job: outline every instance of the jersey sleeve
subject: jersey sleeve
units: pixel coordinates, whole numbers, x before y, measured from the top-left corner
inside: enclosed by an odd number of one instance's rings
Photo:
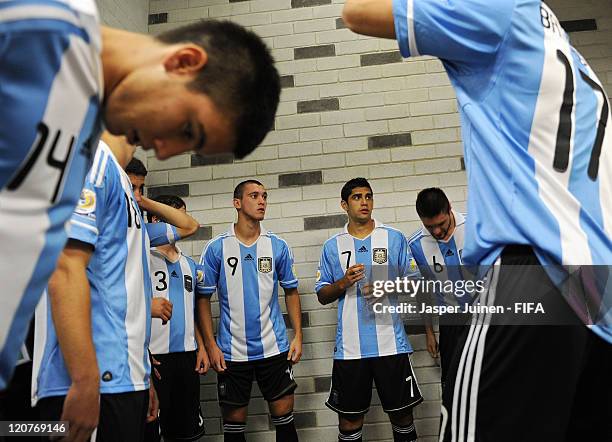
[[[203,265],[199,264],[195,264],[196,286],[196,295],[204,295],[205,284],[204,267]]]
[[[333,276],[333,261],[331,255],[329,251],[328,243],[326,243],[323,248],[322,253],[319,264],[315,286],[315,292],[319,292],[324,286],[329,285],[335,282]]]
[[[112,192],[113,180],[113,175],[103,161],[94,161],[94,165],[89,171],[77,205],[70,219],[70,227],[68,237],[91,245],[95,248],[100,234],[100,227],[108,204],[107,195]],[[106,154],[101,151],[96,154],[101,157]]]
[[[200,259],[199,266],[200,269],[203,273],[203,282],[197,284],[197,295],[209,297],[216,291],[219,281],[221,270],[221,256],[217,256],[221,250],[216,246],[216,242],[212,243],[209,243],[204,250]]]
[[[146,223],[145,225],[149,236],[150,242],[151,247],[155,247],[168,244],[173,244],[181,239],[177,231],[176,227],[170,224],[161,222],[156,223]]]
[[[284,241],[279,241],[281,249],[279,256],[275,263],[278,279],[281,286],[286,289],[294,288],[298,288],[298,280],[294,271],[294,259],[292,251]]]
[[[416,279],[421,277],[416,261],[413,256],[406,237],[402,233],[400,241],[399,269],[399,273],[402,277],[406,277],[412,279]]]
[[[515,0],[393,0],[393,11],[396,37],[402,56],[409,57],[424,55],[432,55],[444,60],[461,63],[478,64],[489,64],[495,56],[511,23]]]

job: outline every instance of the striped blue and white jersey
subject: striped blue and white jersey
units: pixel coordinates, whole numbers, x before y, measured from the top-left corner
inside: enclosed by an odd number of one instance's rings
[[[408,240],[413,262],[418,267],[421,274],[424,278],[437,279],[443,281],[459,281],[464,279],[460,266],[463,265],[462,256],[464,244],[466,215],[452,210],[455,222],[455,227],[453,233],[446,241],[438,240],[430,234],[428,230],[424,227],[415,232]],[[438,305],[462,305],[471,303],[472,297],[467,295],[452,297],[437,293]]]
[[[195,295],[197,282],[203,280],[203,273],[197,270],[196,264],[192,258],[182,254],[179,249],[179,258],[173,262],[157,249],[153,248],[151,252],[150,270],[152,279],[153,297],[160,297],[168,300],[173,304],[172,317],[165,325],[160,318],[153,318],[151,326],[151,339],[149,347],[152,354],[163,354],[196,350],[197,346],[195,338]]]
[[[67,237],[66,224],[77,202],[100,132],[100,112],[102,96],[101,41],[96,6],[94,0],[32,0],[28,1],[0,1],[0,105],[2,112],[0,123],[0,242],[5,250],[11,250],[0,257],[0,279],[2,286],[0,317],[0,391],[7,386],[36,305],[54,268]]]
[[[366,269],[365,281],[380,280],[394,280],[398,277],[415,277],[409,266],[411,257],[405,236],[398,230],[375,221],[375,227],[369,236],[363,239],[356,238],[349,234],[346,225],[344,231],[330,238],[324,243],[314,290],[318,293],[323,287],[334,283],[343,277],[348,267],[362,263]],[[392,355],[412,352],[412,348],[406,335],[400,315],[395,313],[374,313],[361,292],[361,284],[359,282],[351,286],[338,300],[338,321],[334,354],[334,359],[357,359]],[[397,295],[391,294],[379,299],[383,306],[396,305],[399,300]]]
[[[152,288],[149,269],[150,247],[174,242],[179,239],[177,231],[173,226],[163,223],[145,223],[139,208],[134,199],[130,180],[105,144],[101,141],[92,166],[87,178],[79,203],[70,221],[70,238],[91,245],[94,249],[87,268],[87,275],[90,287],[92,332],[100,373],[100,393],[119,393],[148,389],[150,368],[148,349],[150,337]],[[71,384],[57,340],[51,317],[49,306],[37,312],[36,324],[35,355],[41,354],[41,361],[34,364],[40,370],[32,376],[36,383],[33,399],[66,394]],[[45,296],[41,302],[46,302]]]
[[[574,49],[554,13],[541,0],[393,0],[396,36],[403,56],[433,55],[440,58],[456,91],[460,112],[469,190],[466,238],[463,259],[468,264],[493,264],[506,244],[524,244],[532,246],[541,263],[571,265],[612,265],[612,125],[608,100],[599,80],[582,56]],[[603,327],[595,330],[612,342],[612,315],[608,314]]]
[[[227,361],[248,361],[271,357],[290,350],[285,326],[278,299],[278,286],[288,289],[298,287],[298,280],[293,269],[294,258],[290,248],[283,239],[261,227],[261,233],[256,242],[248,246],[239,241],[235,234],[233,223],[228,231],[211,240],[203,250],[200,261],[204,272],[204,286],[198,290],[199,294],[210,296],[216,291],[219,297],[220,315],[217,337],[217,343]]]

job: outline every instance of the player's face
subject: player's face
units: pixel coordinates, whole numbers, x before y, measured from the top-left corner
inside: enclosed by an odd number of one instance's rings
[[[240,200],[236,199],[234,201],[234,206],[246,217],[259,221],[264,219],[267,206],[267,192],[264,187],[254,183],[249,183],[244,186],[242,197]]]
[[[368,187],[358,187],[353,189],[346,202],[342,201],[342,206],[347,212],[349,219],[354,221],[361,222],[368,221],[371,219],[373,207],[373,193]]]
[[[128,176],[132,185],[132,189],[136,198],[139,199],[144,193],[145,181],[145,177],[140,175],[128,174]]]
[[[125,134],[131,144],[140,145],[146,150],[154,150],[158,159],[165,159],[189,151],[207,154],[231,152],[234,146],[234,136],[232,124],[227,111],[219,109],[207,95],[192,90],[187,87],[194,76],[169,72],[161,67],[157,69],[147,67],[133,71],[117,85],[106,99],[104,116],[107,128],[112,134]]]
[[[445,240],[449,236],[451,232],[452,220],[452,215],[450,211],[447,213],[442,212],[434,217],[428,218],[420,218],[426,228],[433,237],[437,240]]]

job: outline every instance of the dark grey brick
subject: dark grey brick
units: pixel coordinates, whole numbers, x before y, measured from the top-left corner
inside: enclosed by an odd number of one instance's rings
[[[229,0],[229,3],[233,3],[245,1],[249,1],[247,0]]]
[[[411,133],[397,133],[399,134],[377,136],[373,136],[368,138],[368,149],[386,148],[393,147],[408,146],[412,145],[411,137]]]
[[[331,383],[331,376],[325,376],[323,377],[316,377],[314,378],[315,390],[317,392],[325,392],[329,391]]]
[[[291,7],[293,8],[308,7],[312,7],[322,5],[327,5],[332,3],[332,0],[291,0]]]
[[[385,52],[379,53],[363,54],[360,56],[360,60],[361,66],[367,66],[387,64],[401,62],[402,58],[398,50],[391,52]]]
[[[234,159],[234,155],[231,153],[225,153],[221,154],[206,155],[194,154],[191,155],[191,166],[193,167],[211,165],[226,164],[233,163]]]
[[[338,98],[323,98],[325,99],[302,101],[298,101],[297,106],[297,112],[300,113],[319,112],[339,110],[339,102]]]
[[[302,328],[310,326],[309,325],[309,319],[308,314],[307,312],[303,312],[301,313],[302,323]],[[285,324],[286,327],[290,329],[292,328],[291,322],[287,313],[283,313],[283,317]]]
[[[342,29],[346,28],[346,26],[342,18],[340,17],[336,19],[336,29]]]
[[[294,48],[294,59],[304,59],[335,56],[335,48],[334,44],[329,44],[325,45],[313,46],[308,47]]]
[[[304,218],[304,231],[313,230],[325,229],[338,228],[342,227],[346,224],[347,220],[346,215],[342,214],[336,215],[330,215],[310,217]]]
[[[151,25],[166,23],[168,22],[168,13],[158,13],[154,14],[149,14],[148,19],[148,24]]]
[[[210,240],[212,237],[212,227],[210,226],[200,226],[198,230],[193,236],[189,237],[189,240]]]
[[[425,332],[425,327],[423,324],[411,323],[404,323],[404,328],[407,334],[409,335],[413,335],[424,334]]]
[[[560,23],[563,28],[566,32],[594,31],[598,29],[597,24],[595,19],[584,19],[580,20],[576,20],[562,21]]]
[[[279,187],[284,188],[282,187],[302,186],[318,184],[322,184],[322,171],[309,171],[311,172],[292,173],[279,175]]]
[[[291,75],[280,76],[281,86],[283,88],[293,87],[295,86],[294,81],[294,77],[295,76]]]
[[[460,161],[461,163],[461,170],[466,170],[465,163],[465,161],[463,157],[462,157]]]
[[[309,428],[316,427],[316,413],[313,411],[308,411],[304,412],[294,412],[294,419],[296,428]]]
[[[173,195],[181,197],[189,195],[189,184],[179,184],[175,185],[152,187],[148,188],[148,198],[154,198],[160,195]]]

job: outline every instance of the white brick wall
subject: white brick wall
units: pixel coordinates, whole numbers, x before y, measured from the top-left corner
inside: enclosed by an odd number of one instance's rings
[[[117,0],[95,0],[100,14],[100,19],[102,24],[135,32],[144,33],[148,33],[149,0],[131,0],[127,1]],[[164,3],[172,3],[167,1]]]
[[[397,50],[396,42],[356,36],[345,29],[336,29],[336,19],[341,16],[342,0],[335,0],[329,5],[291,9],[290,0],[255,0],[230,3],[226,0],[150,0],[150,13],[168,12],[169,23],[149,26],[149,32],[156,33],[199,17],[227,18],[247,26],[266,39],[272,49],[282,75],[293,75],[295,87],[283,88],[275,130],[252,156],[234,164],[190,168],[188,155],[162,163],[151,158],[147,185],[189,184],[191,195],[187,200],[190,209],[204,224],[213,226],[213,235],[223,231],[234,217],[229,198],[234,185],[244,178],[256,177],[267,185],[270,195],[270,205],[266,225],[283,235],[294,250],[304,312],[310,312],[310,326],[304,329],[304,359],[295,369],[299,387],[296,398],[296,413],[313,413],[316,425],[299,429],[302,441],[331,441],[336,439],[337,417],[323,406],[326,392],[314,391],[314,377],[330,376],[332,347],[335,334],[335,306],[321,307],[312,291],[321,245],[336,229],[303,232],[303,216],[341,213],[339,195],[341,184],[354,176],[371,178],[375,193],[375,216],[409,234],[420,225],[414,209],[415,194],[424,187],[442,186],[452,198],[455,209],[464,210],[467,192],[465,172],[461,170],[461,136],[454,92],[438,60],[426,57],[397,63],[361,67],[360,55]],[[610,95],[612,91],[612,12],[609,0],[548,0],[561,20],[596,18],[598,31],[571,33],[571,41],[586,56]],[[433,442],[437,435],[440,398],[439,369],[425,351],[424,336],[410,336],[415,350],[413,361],[426,401],[414,410],[421,442]],[[222,441],[220,413],[216,404],[215,375],[203,377],[202,396],[209,434],[204,441]],[[260,393],[254,388],[254,398],[249,409],[249,441],[274,441],[274,432],[269,430],[266,407]],[[366,440],[392,440],[387,418],[374,394],[374,405],[366,419]],[[322,171],[322,184],[278,189],[278,174]],[[412,146],[368,150],[368,138],[373,135],[387,135],[411,132]],[[339,110],[298,114],[297,101],[316,100],[327,97],[338,97]],[[336,56],[294,60],[294,48],[334,43]],[[104,14],[118,10],[119,0],[99,1]],[[205,242],[193,241],[185,246],[198,257]]]

